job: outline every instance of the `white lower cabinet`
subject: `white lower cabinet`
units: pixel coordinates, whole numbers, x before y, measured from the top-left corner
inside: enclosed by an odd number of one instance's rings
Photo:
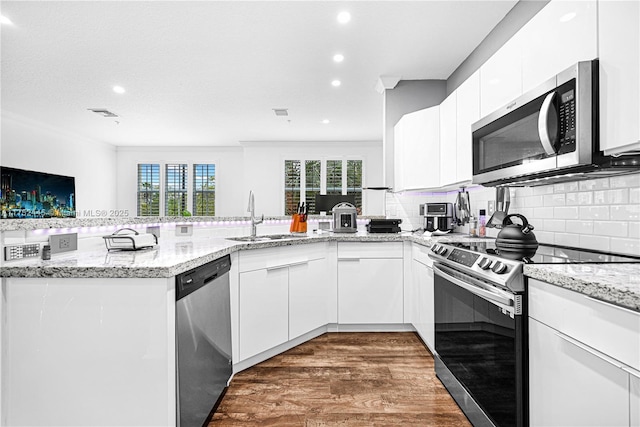
[[[326,271],[326,261],[327,245],[321,243],[294,247],[283,247],[252,250],[240,253],[239,260],[238,323],[239,359],[242,361],[278,346],[328,323],[329,277]]]
[[[559,332],[533,319],[529,319],[530,394],[530,426],[573,426],[580,427],[629,426],[629,375],[617,366],[589,348]]]
[[[277,268],[263,269],[240,273],[239,318],[239,343],[240,359],[243,360],[288,341],[288,329],[289,325],[288,312],[288,266]]]
[[[529,278],[528,300],[529,304],[529,354],[530,426],[635,426],[640,424],[640,313],[591,298],[579,293]]]
[[[366,243],[338,243],[338,324],[398,324],[404,322],[403,294],[403,255],[402,242],[376,243],[364,242]]]
[[[417,318],[414,322],[414,327],[422,339],[433,352],[435,348],[434,321],[434,274],[432,268],[414,259],[412,263],[413,269],[413,278],[415,282],[417,305]]]
[[[321,259],[289,266],[289,339],[293,339],[328,323],[328,275],[325,260]]]

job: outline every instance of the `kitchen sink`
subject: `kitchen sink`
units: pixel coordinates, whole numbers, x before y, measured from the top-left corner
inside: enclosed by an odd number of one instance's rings
[[[230,237],[226,239],[243,242],[263,242],[268,241],[288,239],[297,238],[302,238],[307,237],[306,234],[297,235],[291,234],[275,234],[271,235],[250,236]]]

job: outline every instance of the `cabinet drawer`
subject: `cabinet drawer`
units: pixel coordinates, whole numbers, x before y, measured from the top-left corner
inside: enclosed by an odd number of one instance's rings
[[[428,255],[430,252],[430,247],[424,246],[414,243],[412,246],[412,259],[421,263],[429,267],[432,267],[433,263],[432,259],[429,258]]]
[[[403,242],[338,242],[338,259],[356,259],[379,258],[403,258]]]
[[[640,314],[612,304],[593,299],[585,295],[537,280],[529,279],[528,299],[529,303],[529,316],[635,369],[640,371]]]
[[[326,258],[326,254],[328,249],[326,243],[314,243],[312,244],[302,244],[290,246],[282,246],[270,248],[246,250],[239,253],[238,260],[239,272],[244,272],[267,268],[267,269],[281,267]]]

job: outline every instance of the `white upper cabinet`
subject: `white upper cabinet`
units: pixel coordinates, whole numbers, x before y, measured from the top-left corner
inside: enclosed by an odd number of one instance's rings
[[[598,23],[599,27],[600,91],[600,147],[607,154],[614,154],[632,150],[640,150],[640,1],[600,1],[599,6]]]
[[[488,115],[516,98],[522,94],[522,58],[524,41],[519,31],[489,59],[484,63],[480,69],[480,79],[481,95],[480,99],[481,113],[481,117]]]
[[[456,125],[457,129],[456,134],[457,145],[456,152],[456,170],[457,182],[472,180],[472,136],[471,127],[473,123],[480,119],[480,73],[477,71],[456,89],[457,102],[456,115]]]
[[[454,92],[445,99],[440,105],[440,176],[439,180],[440,186],[445,186],[457,182],[457,169],[456,165],[457,161],[456,118],[456,93]]]
[[[394,191],[398,191],[438,187],[440,179],[440,140],[439,131],[440,127],[439,116],[439,107],[435,106],[404,115],[394,128]]]
[[[563,70],[580,61],[594,60],[598,56],[597,45],[597,5],[595,0],[585,1],[568,1],[556,0],[549,3],[520,30],[519,34],[524,42],[522,60],[522,89],[524,93],[534,88]]]

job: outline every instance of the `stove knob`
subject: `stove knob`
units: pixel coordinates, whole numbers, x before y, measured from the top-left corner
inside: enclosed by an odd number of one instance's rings
[[[439,245],[435,244],[437,245],[433,245],[431,248],[431,251],[435,253],[437,253],[438,248],[439,250]]]
[[[448,251],[446,247],[440,247],[440,249],[439,253],[442,257],[443,256],[447,255]]]
[[[479,261],[478,265],[481,269],[486,270],[490,268],[492,262],[491,259],[487,258],[483,258]]]
[[[506,272],[507,270],[507,265],[499,261],[497,261],[493,266],[491,270],[497,274],[502,274]]]

